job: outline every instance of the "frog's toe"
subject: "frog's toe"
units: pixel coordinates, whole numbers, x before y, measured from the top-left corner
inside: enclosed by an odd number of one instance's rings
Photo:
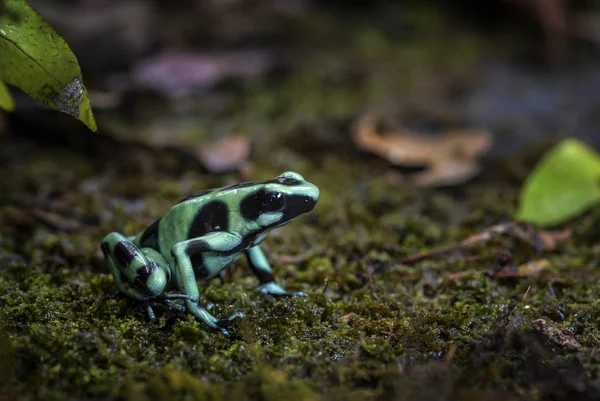
[[[226,337],[228,338],[230,335],[227,329],[223,328],[220,328],[221,333]]]
[[[227,327],[231,325],[235,319],[241,319],[245,318],[245,314],[241,312],[237,312],[226,318],[220,319],[216,319],[214,323],[220,328]]]
[[[259,291],[263,294],[267,294],[277,296],[284,296],[289,295],[285,289],[284,289],[276,283],[274,282],[269,282],[258,287]]]
[[[239,318],[240,319],[244,319],[246,317],[244,313],[240,312],[236,312],[227,319],[232,320]]]
[[[176,301],[166,300],[161,301],[166,305],[172,308],[176,309],[181,312],[185,311],[185,305],[181,304]]]
[[[208,311],[212,310],[214,307],[215,306],[214,303],[209,303],[211,304],[206,305],[205,309]]]
[[[309,295],[303,292],[295,292],[291,294],[292,296],[296,297],[300,297],[307,298],[308,296]]]
[[[229,324],[233,322],[236,319],[241,319],[245,318],[245,314],[241,312],[237,312],[233,314],[226,319],[219,319],[221,320],[229,322]]]
[[[156,317],[152,307],[146,302],[146,311],[148,315],[150,321],[152,322],[156,321]]]

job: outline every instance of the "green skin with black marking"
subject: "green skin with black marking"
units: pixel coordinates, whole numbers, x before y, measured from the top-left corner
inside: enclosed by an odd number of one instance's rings
[[[293,172],[286,172],[272,180],[240,184],[218,189],[203,191],[187,197],[171,208],[166,214],[135,237],[126,237],[116,232],[110,233],[103,239],[101,247],[111,272],[121,292],[134,299],[145,302],[150,319],[156,318],[148,301],[157,301],[180,310],[187,310],[211,327],[220,329],[224,335],[228,335],[226,328],[234,319],[244,317],[244,313],[238,312],[225,319],[216,318],[209,313],[212,305],[202,306],[196,280],[204,279],[216,276],[229,264],[245,253],[252,270],[259,279],[259,290],[263,293],[281,296],[307,296],[301,292],[289,293],[275,282],[270,265],[259,246],[271,229],[282,226],[314,208],[319,197],[319,189],[313,184],[304,180],[301,175]],[[164,293],[169,283],[175,283],[180,293]]]

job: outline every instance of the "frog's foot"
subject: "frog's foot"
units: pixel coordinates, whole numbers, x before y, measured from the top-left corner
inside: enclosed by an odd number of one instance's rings
[[[154,312],[148,301],[145,301],[145,305],[147,313],[151,322],[155,321],[156,319],[155,313]]]
[[[186,310],[185,305],[182,304],[177,302],[178,301],[174,301],[167,299],[160,301],[164,304],[168,306],[178,310],[178,311],[183,312]]]
[[[276,296],[287,296],[308,297],[307,293],[301,292],[296,292],[292,293],[288,292],[276,283],[274,282],[270,282],[261,285],[258,287],[259,291],[263,294],[268,294]]]
[[[245,318],[244,314],[240,312],[236,312],[227,318],[217,318],[211,315],[206,308],[202,307],[197,304],[190,301],[186,301],[187,308],[193,315],[201,320],[211,328],[220,330],[222,334],[228,337],[230,332],[225,328],[231,325],[235,319],[241,318]]]
[[[228,327],[232,324],[235,319],[241,319],[245,318],[245,314],[241,312],[236,312],[229,317],[224,319],[216,319],[215,323],[217,326],[221,331],[223,335],[227,337],[229,336],[229,332],[227,331],[226,327]]]

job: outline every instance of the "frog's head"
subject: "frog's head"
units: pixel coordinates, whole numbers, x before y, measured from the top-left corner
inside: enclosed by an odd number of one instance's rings
[[[240,212],[246,221],[252,222],[262,229],[269,229],[285,225],[299,216],[312,210],[315,206],[320,194],[319,189],[313,184],[305,180],[300,174],[293,172],[285,172],[274,179],[259,183],[254,186],[252,191],[243,198],[240,203]]]

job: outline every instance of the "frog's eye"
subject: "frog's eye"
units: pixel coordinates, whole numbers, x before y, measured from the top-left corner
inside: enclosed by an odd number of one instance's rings
[[[285,172],[275,179],[275,181],[279,184],[287,186],[295,186],[301,184],[304,179],[303,178],[300,174],[293,172]]]
[[[278,212],[284,209],[286,202],[285,197],[282,193],[278,192],[269,192],[265,194],[263,205],[263,210],[270,212]]]

